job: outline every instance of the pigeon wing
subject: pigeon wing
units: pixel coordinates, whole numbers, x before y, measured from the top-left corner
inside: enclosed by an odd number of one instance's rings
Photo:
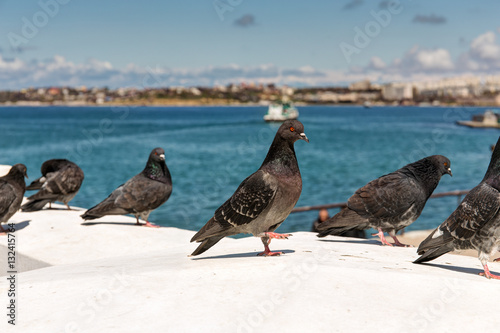
[[[190,241],[201,241],[215,235],[225,234],[230,229],[250,223],[258,217],[271,203],[276,195],[277,187],[270,180],[270,176],[260,169],[258,171],[246,178],[231,197],[215,211],[214,215],[193,237]]]
[[[115,199],[115,205],[130,212],[143,212],[152,210],[158,207],[166,201],[170,195],[172,187],[163,183],[150,179],[141,174],[139,174],[128,181],[121,187]]]
[[[232,196],[221,207],[217,209],[214,215],[216,220],[220,222],[224,221],[234,226],[239,226],[249,223],[260,215],[272,201],[276,193],[277,187],[268,181],[269,177],[264,171],[259,170],[244,180]]]
[[[5,181],[0,180],[0,217],[2,217],[6,215],[9,211],[10,207],[13,203],[15,201],[16,197],[14,189],[10,184]],[[0,219],[0,222],[8,222],[6,221],[1,221]]]
[[[462,202],[443,224],[440,228],[448,231],[455,239],[464,240],[470,240],[476,233],[490,222],[494,221],[500,210],[500,194],[498,190],[483,182],[468,193]]]
[[[356,191],[354,195],[349,198],[348,203],[348,207],[364,218],[375,218],[380,219],[389,218],[404,214],[416,201],[421,200],[425,201],[419,185],[414,179],[400,173],[395,172],[381,177],[370,182]]]

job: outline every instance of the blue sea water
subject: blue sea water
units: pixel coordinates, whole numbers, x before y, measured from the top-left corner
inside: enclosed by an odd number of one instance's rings
[[[66,158],[78,163],[85,173],[84,185],[70,205],[88,208],[98,203],[118,186],[143,169],[150,151],[157,146],[165,148],[167,164],[173,177],[173,192],[169,201],[151,214],[150,220],[160,225],[197,230],[211,218],[214,212],[234,191],[242,180],[260,167],[279,125],[265,123],[262,118],[266,111],[266,107],[0,107],[0,164],[25,163],[31,180],[40,176],[40,166],[46,160],[54,158]],[[300,116],[310,143],[300,141],[294,144],[303,180],[303,191],[297,207],[347,201],[355,190],[371,180],[428,155],[443,154],[451,160],[453,177],[444,176],[435,192],[469,189],[475,186],[483,177],[490,159],[490,145],[496,143],[500,132],[493,129],[471,129],[455,125],[455,120],[468,119],[474,114],[485,112],[482,108],[406,107],[375,107],[368,109],[360,107],[315,106],[300,108]],[[457,206],[456,196],[429,200],[420,218],[408,230],[430,229],[439,225]],[[318,212],[292,213],[277,231],[288,232],[309,230]],[[338,211],[332,209],[330,215]]]

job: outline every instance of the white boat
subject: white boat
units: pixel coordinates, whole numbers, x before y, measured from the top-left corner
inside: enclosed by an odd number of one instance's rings
[[[459,125],[475,128],[500,128],[500,114],[498,110],[486,110],[483,114],[479,114],[473,115],[472,120],[468,121],[459,121],[455,122]]]
[[[289,119],[297,119],[299,115],[298,110],[290,103],[274,103],[269,106],[268,111],[266,115],[264,115],[264,120],[267,122],[282,122]]]

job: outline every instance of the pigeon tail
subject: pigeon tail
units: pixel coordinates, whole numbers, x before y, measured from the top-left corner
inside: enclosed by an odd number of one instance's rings
[[[358,228],[355,225],[354,226],[338,227],[334,227],[321,231],[317,234],[317,237],[321,237],[319,238],[325,237],[329,235],[339,235],[347,231]]]
[[[369,228],[369,223],[368,219],[364,218],[359,215],[354,211],[348,208],[345,208],[328,220],[323,222],[319,224],[318,228],[319,232],[318,237],[324,237],[328,235],[339,235],[344,232],[349,230],[356,229],[360,229],[360,230]]]
[[[434,238],[435,233],[440,229],[435,229],[419,246],[417,252],[421,256],[412,263],[421,263],[433,260],[445,254],[454,250],[452,239],[453,239],[449,233],[443,234]]]
[[[414,261],[412,262],[417,264],[427,262],[435,259],[445,254],[454,250],[453,246],[451,244],[447,244],[443,246],[438,248],[434,248],[430,249],[423,253],[423,255]]]
[[[42,199],[40,200],[36,200],[30,201],[22,206],[21,209],[24,212],[32,212],[42,210],[45,205],[52,201],[49,199]]]
[[[195,256],[203,253],[213,246],[223,238],[226,236],[224,235],[217,235],[204,240],[196,249],[190,256]]]

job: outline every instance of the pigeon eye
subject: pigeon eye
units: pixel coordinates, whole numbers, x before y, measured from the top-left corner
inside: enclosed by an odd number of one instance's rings
[[[445,161],[444,166],[447,167],[448,165],[447,161],[446,163]]]
[[[294,127],[290,127],[289,129],[292,133],[293,131],[294,133],[295,129]]]
[[[158,155],[157,151],[156,153],[155,151],[155,155]]]

